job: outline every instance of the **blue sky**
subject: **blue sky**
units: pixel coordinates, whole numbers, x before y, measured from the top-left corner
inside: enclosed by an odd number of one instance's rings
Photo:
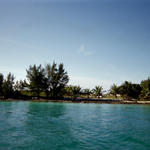
[[[4,1],[0,0],[0,72],[6,74],[11,71],[16,77],[16,79],[24,79],[26,75],[26,70],[30,64],[41,64],[52,63],[54,59],[58,63],[63,62],[70,77],[70,84],[79,85],[90,88],[94,87],[96,85],[103,85],[104,89],[108,89],[114,83],[120,84],[126,80],[138,83],[142,80],[147,78],[150,74],[149,67],[150,63],[150,2],[147,0],[75,0],[55,0],[30,0],[14,0],[13,2],[9,0]]]

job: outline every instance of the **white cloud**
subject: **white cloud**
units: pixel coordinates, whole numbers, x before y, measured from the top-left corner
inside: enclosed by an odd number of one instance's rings
[[[78,52],[83,55],[85,56],[89,56],[93,54],[93,52],[86,49],[84,44],[82,44],[79,49]]]

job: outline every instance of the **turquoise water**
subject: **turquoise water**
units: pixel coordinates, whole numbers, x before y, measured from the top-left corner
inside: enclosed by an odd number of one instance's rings
[[[135,150],[146,150],[150,149],[150,106],[140,105],[118,105],[108,104],[88,104],[58,103],[14,102],[0,102],[0,150]]]

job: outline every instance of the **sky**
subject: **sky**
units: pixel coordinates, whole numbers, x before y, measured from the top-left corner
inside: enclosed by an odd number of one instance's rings
[[[30,65],[37,64],[42,64],[51,63],[54,61],[58,64],[62,62],[70,78],[69,84],[78,85],[84,88],[92,88],[96,85],[102,85],[105,90],[108,90],[113,83],[120,84],[127,80],[135,83],[139,83],[150,76],[150,71],[149,67],[150,63],[150,2],[147,0],[0,0],[0,72],[6,75],[8,72],[12,72],[18,80],[26,78],[26,70]]]

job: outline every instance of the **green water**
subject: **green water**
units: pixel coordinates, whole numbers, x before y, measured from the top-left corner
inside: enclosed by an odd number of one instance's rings
[[[102,104],[81,104],[59,103],[54,103],[10,102],[0,102],[0,150],[135,150],[146,150],[150,149],[150,106],[138,105],[124,105]]]

